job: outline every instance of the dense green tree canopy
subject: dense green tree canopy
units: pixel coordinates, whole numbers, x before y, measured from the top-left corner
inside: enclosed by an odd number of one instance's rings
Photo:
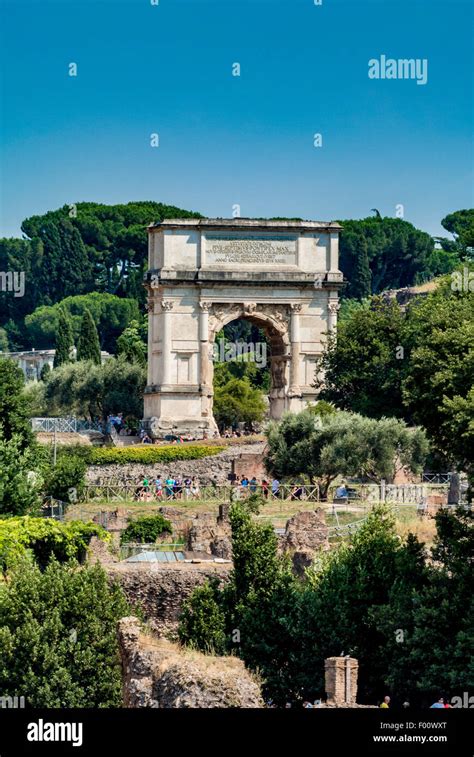
[[[437,540],[431,553],[411,534],[402,542],[396,533],[394,517],[386,507],[376,507],[351,537],[328,553],[319,554],[313,566],[301,580],[289,573],[287,560],[278,555],[273,529],[252,521],[250,513],[241,504],[233,505],[231,517],[233,548],[236,559],[229,584],[222,589],[216,583],[200,588],[186,601],[179,632],[182,641],[205,651],[212,649],[241,656],[250,668],[258,671],[263,680],[264,694],[280,704],[324,697],[324,659],[348,653],[359,660],[358,702],[376,705],[389,690],[396,707],[408,699],[413,706],[428,706],[436,698],[469,691],[474,682],[472,638],[473,602],[472,558],[473,554],[473,516],[470,511],[442,512],[437,518]]]
[[[146,339],[147,333],[147,320],[144,318],[140,324],[138,320],[131,320],[129,325],[117,339],[117,354],[124,356],[129,362],[136,362],[140,365],[145,366],[147,361],[147,343]]]
[[[29,419],[29,409],[23,393],[25,381],[23,372],[14,361],[0,357],[0,433],[5,441],[9,441],[15,434],[18,443],[22,449],[32,442],[33,437]]]
[[[474,371],[474,299],[471,292],[461,293],[453,292],[444,285],[438,292],[417,303],[409,310],[404,329],[404,338],[409,346],[408,363],[404,372],[402,391],[403,403],[415,422],[424,426],[438,451],[444,454],[449,463],[474,474],[474,418],[473,395]]]
[[[14,436],[7,441],[0,435],[0,515],[9,514],[21,515],[37,511],[41,504],[41,494],[42,480],[39,470],[39,463],[35,448],[23,446],[21,437]]]
[[[404,312],[395,303],[375,299],[350,310],[338,325],[337,340],[331,338],[320,365],[325,373],[321,396],[344,409],[360,412],[373,417],[388,415],[403,417],[407,422],[420,424],[426,429],[433,447],[443,456],[447,465],[455,465],[469,472],[472,468],[474,435],[473,383],[474,369],[474,300],[471,292],[452,290],[450,276],[431,294],[414,299]]]
[[[89,256],[80,233],[66,213],[54,219],[47,216],[39,217],[32,240],[35,249],[41,249],[41,258],[36,264],[36,275],[34,280],[29,283],[34,289],[34,299],[39,303],[52,304],[70,295],[85,293],[92,290],[94,286],[93,264]],[[32,225],[25,221],[21,228],[27,235]]]
[[[448,249],[453,249],[458,252],[461,259],[474,257],[474,209],[466,209],[453,212],[445,217],[441,222],[443,227],[454,236],[454,242],[447,246]],[[445,242],[448,240],[441,240]]]
[[[316,386],[322,390],[322,396],[341,408],[379,418],[383,416],[404,417],[401,393],[405,353],[405,348],[402,334],[403,314],[396,302],[374,297],[353,310],[338,323],[337,335],[329,338],[327,350],[320,363],[324,377]]]
[[[91,537],[96,536],[105,541],[110,541],[110,536],[106,530],[91,521],[87,523],[83,521],[59,521],[55,519],[41,516],[35,518],[29,515],[16,517],[12,516],[0,518],[0,565],[5,574],[15,567],[29,554],[43,571],[53,557],[63,564],[74,558],[82,564],[85,560]]]
[[[74,340],[77,344],[83,316],[86,310],[90,311],[98,331],[101,348],[112,353],[116,353],[116,340],[132,320],[139,320],[139,310],[137,302],[132,299],[121,298],[111,294],[94,292],[89,294],[69,297],[52,306],[41,306],[25,318],[27,342],[36,348],[52,348],[58,327],[60,309],[65,310],[71,317]]]
[[[212,579],[196,588],[191,595],[183,604],[178,635],[181,643],[200,650],[210,654],[222,655],[227,651],[225,624],[225,614],[220,604],[218,579]]]
[[[63,566],[53,560],[44,572],[28,561],[24,561],[10,573],[8,583],[0,585],[0,689],[4,696],[24,694],[30,707],[121,707],[121,670],[116,629],[117,620],[131,613],[122,592],[117,584],[111,584],[100,566],[77,568],[74,564]]]
[[[135,298],[141,295],[141,279],[147,254],[147,225],[167,218],[200,217],[200,214],[190,212],[177,207],[149,201],[114,205],[107,205],[89,202],[78,203],[72,207],[68,205],[40,216],[33,216],[23,221],[22,230],[31,240],[41,239],[45,247],[45,259],[48,259],[47,248],[52,232],[64,223],[73,228],[84,247],[89,265],[93,270],[94,279],[91,283],[89,271],[85,272],[81,286],[67,293],[54,279],[47,291],[53,304],[69,294],[89,291],[93,289]],[[61,246],[63,239],[59,238],[55,248],[65,253],[67,248]]]
[[[430,256],[433,249],[434,243],[430,235],[417,229],[411,224],[399,218],[382,217],[369,217],[364,219],[341,221],[343,228],[340,244],[340,267],[348,281],[347,296],[362,298],[371,293],[376,294],[386,289],[392,289],[412,285],[419,274],[426,273]]]
[[[220,427],[231,426],[241,422],[249,425],[253,422],[258,422],[263,419],[266,407],[262,392],[256,388],[252,387],[248,378],[245,377],[241,379],[231,378],[226,383],[215,388],[213,413],[217,423]]]
[[[146,371],[136,363],[128,363],[124,358],[108,359],[102,366],[87,362],[80,362],[63,366],[52,372],[46,384],[45,397],[51,415],[73,413],[79,417],[94,420],[100,419],[105,420],[109,414],[122,412],[125,418],[129,418],[135,422],[143,417],[143,393],[146,382]]]
[[[403,421],[393,418],[372,419],[356,414],[345,412],[332,413],[319,417],[310,411],[306,410],[298,414],[287,414],[280,423],[273,423],[268,430],[268,442],[265,464],[268,471],[279,478],[305,476],[318,481],[322,498],[326,497],[329,485],[339,476],[358,477],[368,480],[392,480],[398,467],[405,467],[415,472],[421,471],[428,449],[424,433],[416,429],[409,429]]]
[[[0,326],[8,326],[7,331],[10,341],[10,350],[20,349],[22,341],[23,318],[29,313],[41,302],[41,293],[38,287],[38,278],[43,258],[43,244],[38,239],[34,242],[26,239],[6,238],[0,238],[0,272],[24,273],[25,292],[23,297],[15,297],[12,292],[0,292]]]

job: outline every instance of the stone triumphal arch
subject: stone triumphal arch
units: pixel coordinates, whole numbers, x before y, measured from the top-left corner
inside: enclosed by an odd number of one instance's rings
[[[337,223],[309,221],[264,221],[239,219],[185,219],[167,220],[149,227],[149,267],[145,284],[148,294],[148,375],[144,407],[145,425],[153,437],[162,437],[170,433],[191,433],[197,437],[212,435],[217,430],[212,411],[213,391],[213,346],[216,335],[225,325],[238,318],[245,318],[265,331],[270,345],[271,388],[269,398],[271,418],[279,418],[284,411],[297,411],[315,399],[315,365],[327,334],[337,326],[338,290],[342,283],[342,274],[338,268],[338,240],[341,227]]]

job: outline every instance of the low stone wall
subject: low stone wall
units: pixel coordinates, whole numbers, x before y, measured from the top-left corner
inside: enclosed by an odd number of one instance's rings
[[[255,678],[236,657],[217,657],[186,649],[144,633],[136,616],[120,619],[118,626],[118,635],[123,674],[123,703],[126,708],[142,707],[159,708],[261,708],[263,704],[260,688]]]
[[[203,584],[211,577],[217,577],[221,583],[227,583],[232,565],[228,564],[201,563],[201,564],[184,563],[172,565],[164,565],[160,563],[143,564],[125,563],[116,563],[103,566],[112,580],[116,578],[122,587],[129,602],[140,607],[150,627],[159,634],[175,636],[183,603],[196,587]]]
[[[195,460],[175,461],[162,463],[148,464],[135,463],[122,465],[115,464],[96,466],[89,466],[86,473],[86,484],[98,485],[105,481],[125,482],[129,480],[137,484],[141,482],[144,477],[153,478],[159,473],[162,477],[166,477],[170,471],[173,476],[183,477],[198,477],[202,485],[210,485],[214,479],[218,485],[229,484],[228,476],[232,469],[232,461],[236,459],[245,459],[245,455],[249,452],[252,456],[261,455],[264,445],[263,441],[251,444],[245,445],[244,449],[239,445],[230,446],[217,455]],[[253,466],[255,463],[255,457],[253,457]]]

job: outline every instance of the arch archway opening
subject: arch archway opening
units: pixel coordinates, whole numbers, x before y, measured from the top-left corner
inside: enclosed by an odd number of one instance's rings
[[[210,356],[209,383],[212,387],[208,404],[208,412],[213,414],[218,428],[222,433],[223,425],[217,412],[214,416],[214,393],[226,379],[247,377],[252,387],[263,393],[267,403],[266,418],[279,419],[286,408],[287,389],[289,382],[289,372],[290,350],[286,325],[260,313],[246,312],[240,316],[230,313],[224,316],[211,327],[209,335]]]

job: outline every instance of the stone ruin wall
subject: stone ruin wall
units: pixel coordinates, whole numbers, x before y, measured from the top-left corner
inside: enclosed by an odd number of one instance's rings
[[[118,626],[119,647],[123,674],[123,703],[126,708],[144,707],[157,708],[260,708],[264,705],[258,680],[245,666],[241,660],[233,656],[219,657],[190,650],[143,632],[140,622],[135,616],[120,619]]]
[[[196,587],[201,585],[211,578],[217,578],[220,584],[228,583],[231,565],[207,563],[195,565],[187,563],[166,566],[160,563],[137,563],[121,564],[103,565],[110,578],[119,582],[130,604],[140,608],[150,628],[158,634],[176,638],[180,615],[184,601],[189,597]]]
[[[228,475],[232,472],[232,466],[234,459],[237,466],[244,468],[248,476],[248,470],[262,470],[261,474],[254,473],[260,479],[264,475],[261,457],[265,442],[256,442],[243,445],[231,445],[216,455],[194,460],[168,461],[163,463],[145,464],[138,463],[89,466],[86,473],[86,483],[92,485],[98,485],[105,481],[124,482],[128,480],[139,485],[145,476],[153,479],[158,473],[162,476],[167,476],[169,472],[182,478],[195,476],[199,478],[201,485],[209,485],[215,478],[218,485],[229,485]],[[244,463],[247,458],[250,464]],[[261,463],[256,464],[259,458]]]

